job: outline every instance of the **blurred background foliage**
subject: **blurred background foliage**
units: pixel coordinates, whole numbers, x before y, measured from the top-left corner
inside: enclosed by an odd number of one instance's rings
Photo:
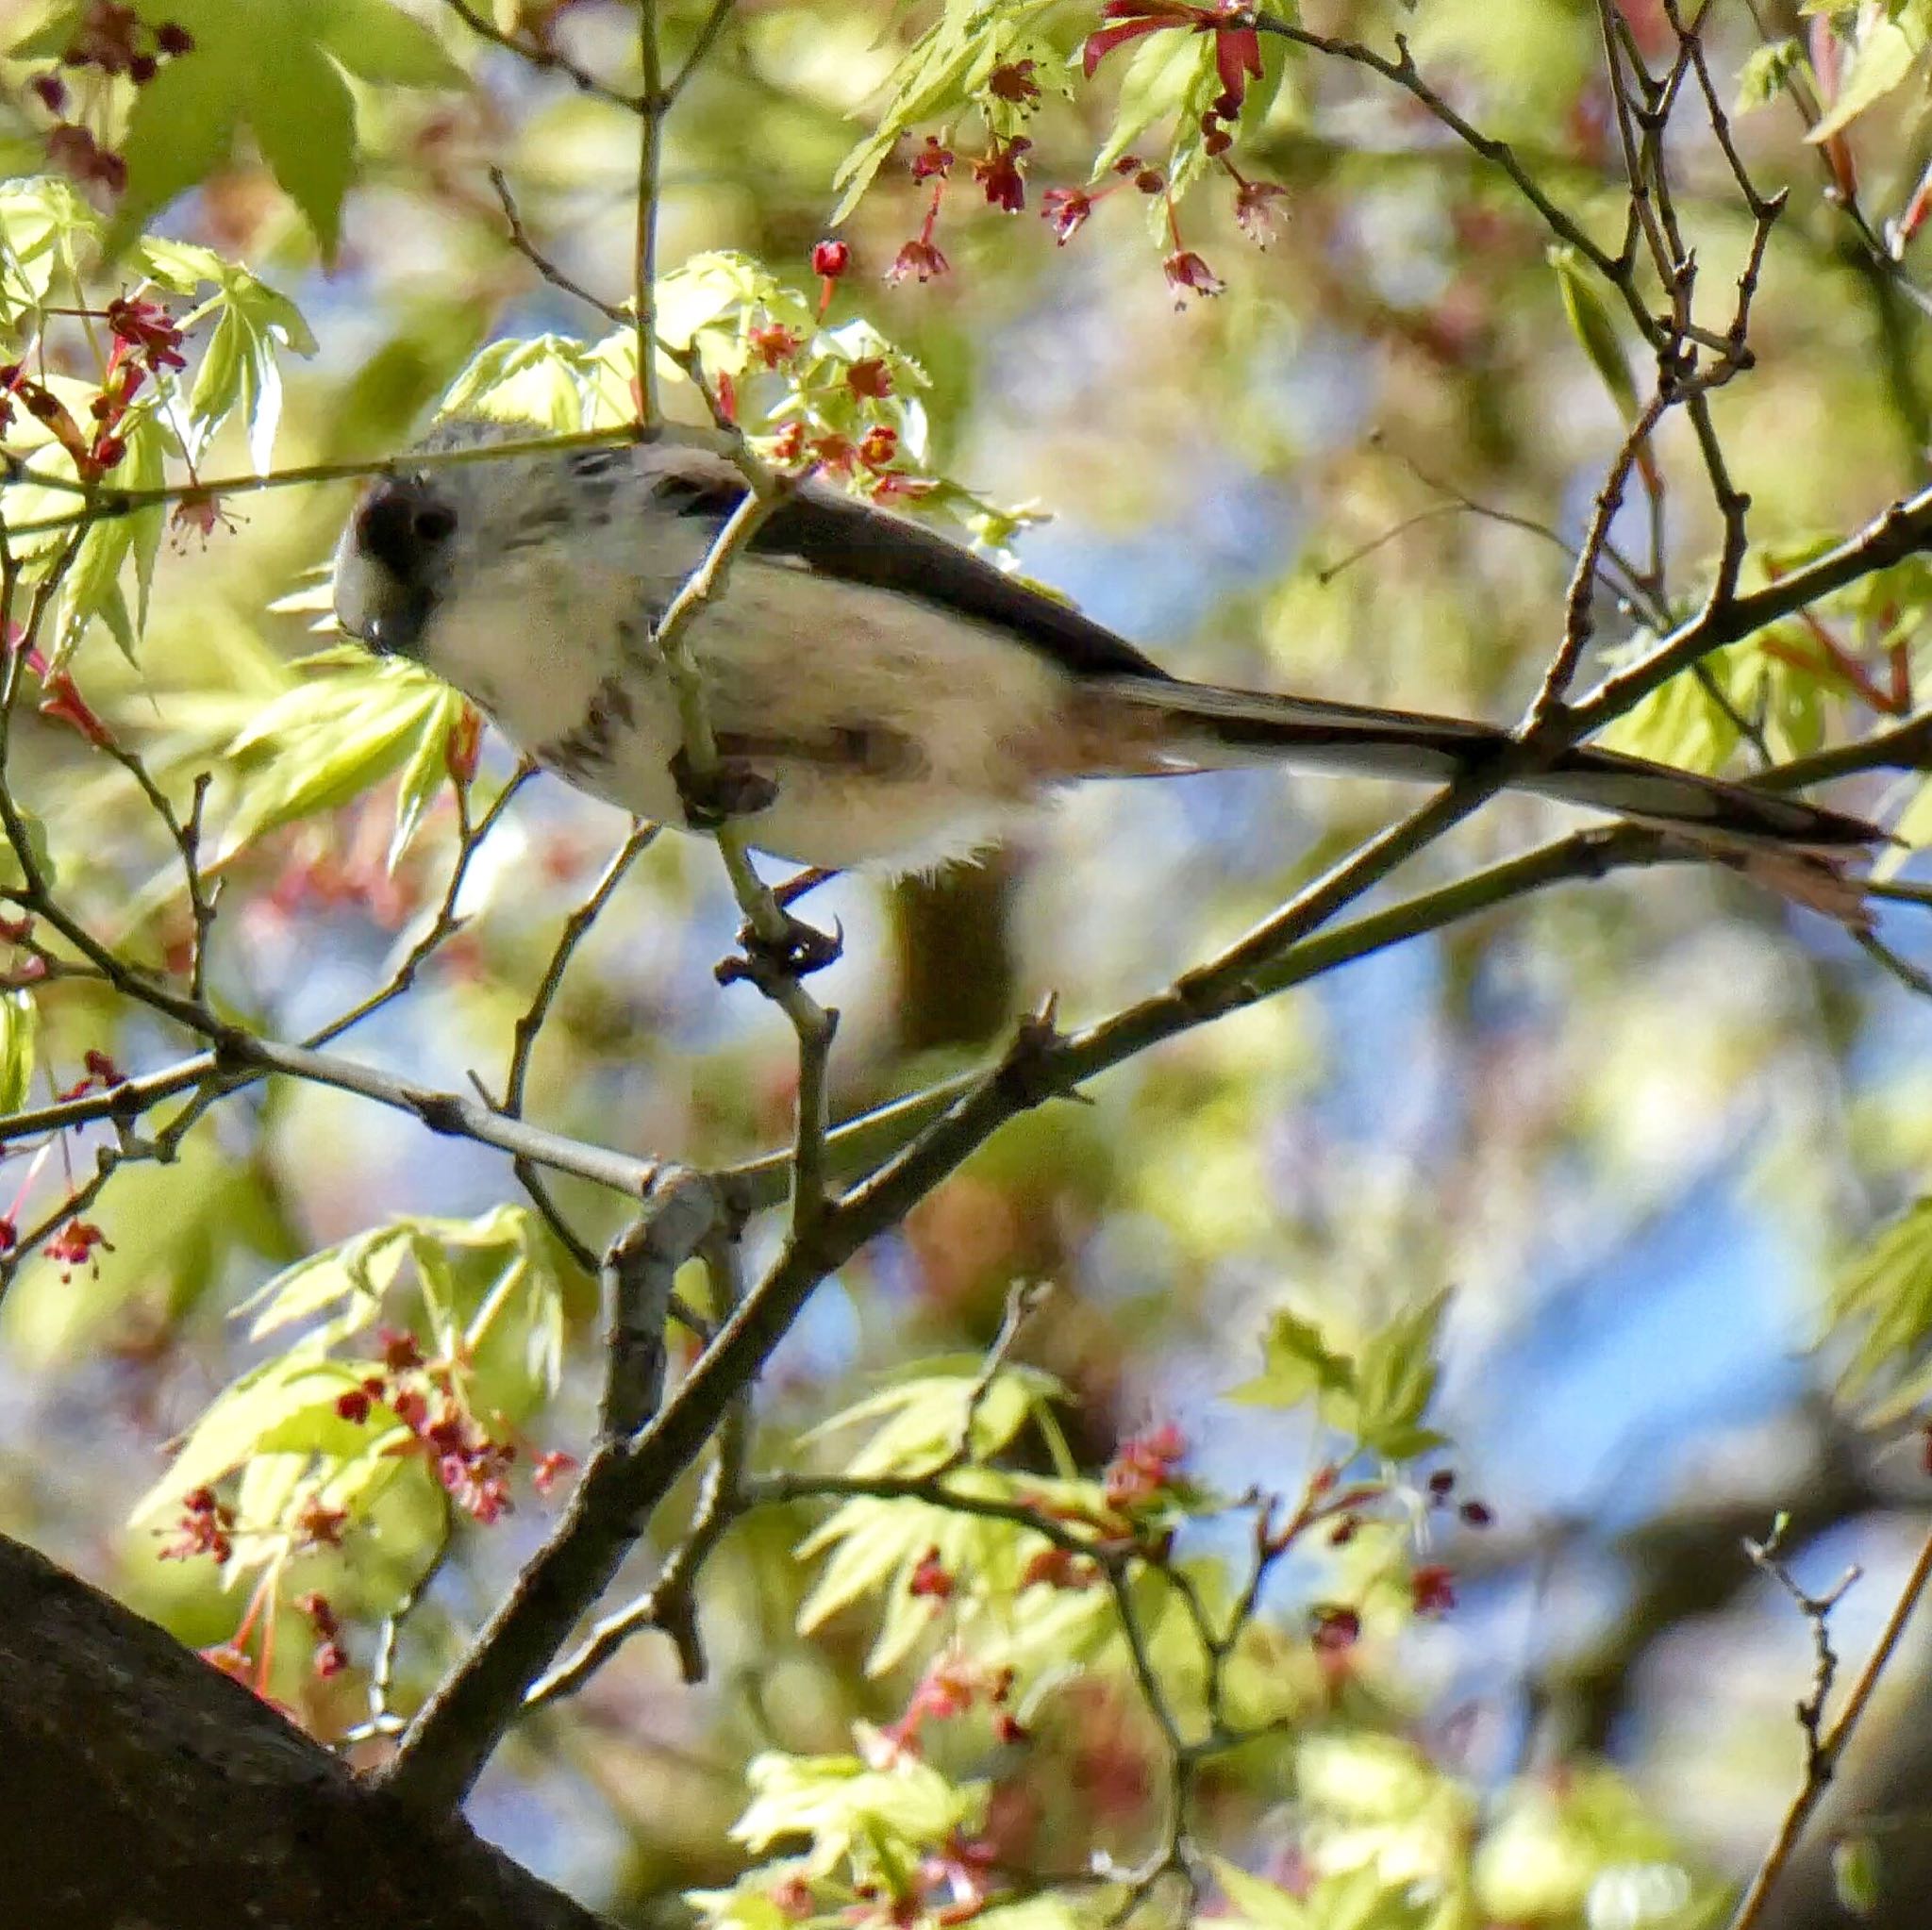
[[[1457,1611],[1366,1630],[1332,1747],[1397,1751],[1381,1776],[1255,1750],[1219,1766],[1206,1795],[1241,1863],[1292,1876],[1280,1793],[1340,1775],[1371,1825],[1484,1841],[1495,1882],[1466,1922],[1615,1925],[1698,1921],[1711,1874],[1745,1870],[1799,1780],[1808,1632],[1741,1546],[1789,1509],[1793,1572],[1820,1589],[1852,1559],[1868,1571],[1834,1622],[1848,1650],[1869,1640],[1925,1513],[1911,1383],[1867,1434],[1831,1393],[1858,1326],[1932,1295],[1932,1223],[1909,1215],[1932,1144],[1928,1007],[1824,923],[1719,871],[1674,867],[1512,905],[1198,1031],[1024,1119],[819,1294],[758,1391],[773,1440],[820,1422],[914,1358],[984,1349],[1014,1280],[1055,1284],[1021,1351],[1069,1389],[1061,1421],[1081,1466],[1172,1422],[1201,1481],[1297,1487],[1316,1456],[1307,1427],[1227,1402],[1281,1307],[1356,1337],[1449,1287],[1438,1423],[1494,1525],[1436,1530]],[[923,364],[936,460],[991,501],[1051,512],[1014,538],[1020,564],[1191,675],[1508,720],[1521,712],[1559,632],[1568,556],[1624,424],[1566,317],[1543,227],[1505,179],[1372,73],[1273,42],[1234,159],[1280,189],[1257,249],[1211,169],[1178,217],[1225,293],[1176,302],[1152,198],[1123,175],[1061,246],[1040,195],[1086,183],[1120,101],[1115,85],[1058,85],[1096,10],[1046,6],[1024,210],[991,208],[959,166],[935,232],[947,274],[885,279],[929,205],[902,140],[840,231],[854,253],[830,319],[866,318]],[[421,1],[412,72],[347,37],[327,71],[352,106],[360,158],[341,208],[239,108],[230,154],[159,220],[293,299],[315,353],[281,355],[276,465],[373,459],[400,447],[486,341],[609,331],[511,248],[487,170],[501,168],[534,244],[612,303],[631,289],[637,121]],[[238,1599],[124,1524],[210,1395],[263,1350],[233,1310],[284,1264],[403,1214],[479,1215],[514,1196],[505,1161],[336,1091],[275,1084],[219,1106],[167,1165],[131,1165],[102,1197],[92,1255],[25,1264],[0,1315],[0,1521],[206,1643],[234,1630]],[[978,868],[891,888],[841,880],[814,902],[847,936],[820,995],[840,1007],[837,1109],[847,1112],[967,1064],[1050,988],[1076,1019],[1146,993],[1275,905],[1395,807],[1384,787],[1236,774],[1089,790]],[[731,1882],[749,1757],[847,1749],[852,1721],[899,1715],[917,1667],[869,1679],[870,1615],[846,1611],[800,1635],[802,1507],[752,1517],[706,1571],[707,1685],[689,1690],[649,1637],[516,1737],[475,1799],[484,1830],[625,1921],[673,1921],[679,1889]],[[1890,269],[1860,240],[1841,169],[1873,223],[1907,210],[1925,152],[1922,78],[1915,71],[1826,144],[1780,94],[1737,124],[1758,183],[1793,191],[1766,259],[1750,373],[1713,402],[1768,569],[1926,481],[1928,324],[1909,234]],[[737,916],[704,844],[663,839],[632,870],[565,980],[529,1082],[531,1115],[602,1143],[712,1162],[783,1141],[795,1074],[776,1012],[711,980]],[[658,257],[740,249],[810,296],[839,169],[924,13],[868,0],[742,0],[669,124]],[[186,769],[279,700],[306,712],[304,599],[352,499],[341,484],[227,498],[212,528],[171,527],[137,657],[91,626],[73,664],[91,703],[160,768]],[[394,776],[341,804],[311,792],[227,860],[211,982],[252,1023],[297,1038],[379,985],[441,889],[456,824],[446,787],[393,870]],[[495,1079],[558,930],[625,829],[618,815],[542,778],[518,794],[465,883],[462,929],[354,1049],[436,1087]],[[1309,25],[1386,44],[1400,27],[1424,75],[1594,231],[1615,237],[1625,201],[1594,7],[1582,0],[1309,0]],[[25,722],[12,781],[46,820],[66,889],[116,938],[166,954],[186,916],[132,784],[71,733]],[[1049,1739],[999,1787],[1010,1838],[1058,1868],[1102,1842],[1129,1856],[1149,1819],[1145,1736],[1106,1678],[1058,1705]],[[1839,1799],[1840,1826],[1879,1844],[1879,1914],[1915,1923],[1932,1874],[1924,1649],[1901,1656]],[[1716,674],[1783,755],[1856,734],[1873,714],[1795,625],[1729,651]],[[459,1540],[402,1660],[405,1706],[542,1533],[547,1505],[520,1489],[515,1513]],[[78,1078],[90,1048],[140,1071],[174,1052],[151,1022],[77,983],[42,999],[37,1100]],[[618,91],[639,85],[632,8],[582,0],[495,9]],[[531,1427],[544,1448],[583,1441],[593,1383],[592,1284],[551,1252],[562,1377]],[[1690,133],[1674,165],[1708,286],[1736,277],[1751,230],[1714,144]],[[1693,607],[1719,533],[1681,422],[1659,447],[1673,605]],[[10,4],[0,167],[46,167],[44,8]],[[1621,742],[1711,766],[1739,749],[1706,693],[1681,679],[1621,729]],[[1508,798],[1411,867],[1410,889],[1513,851],[1560,823],[1553,807]],[[325,1736],[359,1721],[374,1624],[352,1622],[352,1670],[319,1682],[288,1639],[275,1689]],[[1926,647],[1905,576],[1824,616],[1845,654]],[[1763,43],[1813,31],[1790,6],[1718,0],[1707,40],[1726,88]],[[286,110],[270,24],[207,3],[153,9],[262,63],[260,115]],[[13,1170],[24,1223],[90,1165],[91,1139]],[[324,1554],[307,1586],[378,1609],[401,1583]],[[1821,1857],[1765,1921],[1822,1922],[1836,1909]],[[214,430],[203,473],[249,468],[245,407]],[[564,1183],[557,1196],[588,1238],[615,1229],[609,1200]],[[389,1543],[420,1556],[427,1522],[398,1490]],[[709,8],[659,8],[674,66]],[[1667,31],[1655,0],[1625,0],[1640,44]],[[1857,1357],[1862,1385],[1898,1365],[1895,1335]],[[1606,658],[1640,633],[1606,600]],[[1907,800],[1874,778],[1851,801],[1874,812]]]

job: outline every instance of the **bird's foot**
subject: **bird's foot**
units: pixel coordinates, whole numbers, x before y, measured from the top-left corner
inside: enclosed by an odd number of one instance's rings
[[[702,777],[692,770],[686,749],[680,747],[668,765],[689,829],[704,832],[714,832],[731,818],[754,815],[769,807],[779,792],[776,781],[747,759],[726,756],[719,758],[713,770]]]
[[[783,913],[783,935],[767,937],[748,923],[741,927],[736,940],[741,950],[721,961],[714,969],[718,983],[726,986],[741,981],[750,981],[768,995],[834,963],[842,954],[842,929],[837,926],[828,934]]]

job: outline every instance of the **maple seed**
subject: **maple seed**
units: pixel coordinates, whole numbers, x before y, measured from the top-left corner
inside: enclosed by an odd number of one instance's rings
[[[157,47],[163,56],[178,57],[192,52],[196,44],[193,36],[185,26],[174,22],[164,22],[156,28]]]
[[[1317,1611],[1311,1637],[1317,1651],[1329,1654],[1341,1654],[1352,1649],[1359,1639],[1361,1630],[1360,1618],[1356,1610],[1346,1607],[1326,1607]]]
[[[936,176],[942,179],[949,175],[955,159],[953,152],[941,145],[937,137],[928,135],[920,150],[911,162],[911,173],[915,181],[923,181]]]
[[[1457,1603],[1453,1574],[1446,1567],[1432,1565],[1419,1568],[1410,1576],[1410,1586],[1413,1609],[1419,1615],[1441,1615],[1453,1608]]]
[[[1186,307],[1186,295],[1191,292],[1202,296],[1213,296],[1222,292],[1225,285],[1208,266],[1201,257],[1192,251],[1181,250],[1170,255],[1162,266],[1169,288],[1175,292],[1177,309]]]
[[[1026,137],[1017,136],[1004,144],[996,141],[990,154],[974,162],[974,175],[983,188],[988,203],[1008,212],[1020,212],[1024,207],[1024,182],[1018,158],[1033,144]]]
[[[892,394],[893,383],[891,370],[882,357],[868,357],[854,362],[848,370],[845,377],[846,385],[856,398],[881,400]]]
[[[954,1592],[955,1579],[942,1565],[939,1547],[930,1547],[916,1567],[908,1582],[908,1592],[916,1597],[925,1597],[940,1601],[947,1600]]]
[[[1041,88],[1031,77],[1037,63],[1034,59],[1027,58],[996,66],[988,77],[986,90],[995,98],[1013,105],[1024,105],[1041,98]]]
[[[934,243],[922,238],[913,238],[902,246],[885,278],[894,283],[915,276],[922,284],[949,272],[950,265],[945,257]]]
[[[1041,216],[1054,227],[1058,245],[1064,246],[1091,215],[1095,205],[1094,197],[1082,189],[1050,189],[1042,197]]]

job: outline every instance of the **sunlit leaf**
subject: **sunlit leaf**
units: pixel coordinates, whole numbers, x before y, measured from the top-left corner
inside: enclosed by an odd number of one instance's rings
[[[298,207],[327,258],[335,253],[343,198],[358,162],[355,106],[342,69],[385,86],[442,87],[458,84],[462,76],[424,25],[382,0],[137,0],[144,19],[175,22],[192,34],[193,50],[167,60],[136,96],[123,145],[128,183],[114,220],[109,246],[125,247],[152,216],[222,166],[242,128],[249,129],[278,185]]]
[[[24,989],[0,993],[0,1115],[17,1112],[24,1106],[30,1092],[35,1065],[39,1013],[32,994]]]
[[[847,1864],[858,1876],[874,1876],[895,1850],[907,1853],[915,1866],[921,1854],[945,1840],[955,1832],[974,1829],[984,1811],[986,1789],[983,1785],[956,1786],[930,1765],[901,1754],[889,1769],[872,1769],[858,1756],[793,1756],[772,1752],[755,1757],[744,1772],[753,1800],[731,1829],[731,1837],[756,1853],[790,1837],[808,1836],[813,1844],[806,1868],[819,1873]]]
[[[166,1472],[137,1504],[129,1519],[138,1524],[152,1519],[188,1492],[217,1482],[259,1453],[315,1452],[347,1456],[359,1452],[370,1437],[336,1412],[338,1399],[359,1387],[362,1371],[348,1363],[291,1356],[265,1364],[220,1395],[196,1423]]]
[[[1838,94],[1805,137],[1815,145],[1841,133],[1852,121],[1906,82],[1926,44],[1925,24],[1906,13],[1888,19],[1874,14],[1863,25],[1840,76]]]
[[[1625,422],[1635,422],[1641,409],[1625,350],[1607,308],[1582,258],[1569,245],[1552,245],[1547,256],[1557,275],[1559,293],[1570,326]]]

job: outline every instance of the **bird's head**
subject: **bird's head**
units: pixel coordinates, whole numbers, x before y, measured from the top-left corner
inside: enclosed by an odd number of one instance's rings
[[[533,501],[554,474],[555,465],[535,458],[401,466],[367,485],[340,540],[334,558],[334,608],[342,629],[381,655],[421,656],[425,633],[439,609],[492,558],[525,540],[546,506]],[[541,432],[526,424],[462,419],[442,424],[411,452],[416,458],[483,449],[499,442],[529,441]]]

